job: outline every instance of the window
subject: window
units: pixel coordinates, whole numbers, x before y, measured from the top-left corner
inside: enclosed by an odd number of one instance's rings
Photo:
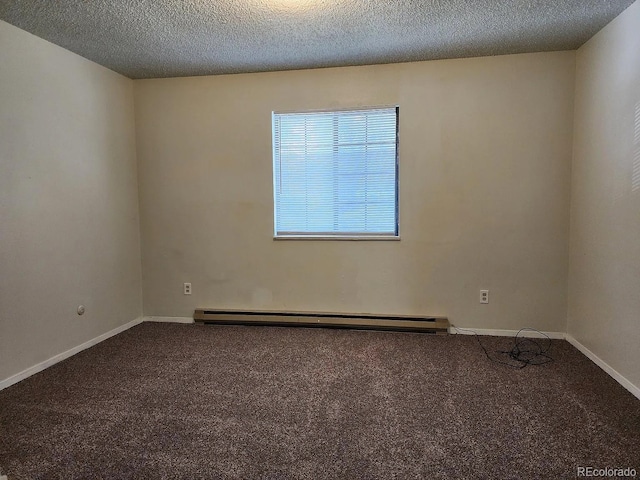
[[[323,237],[340,238],[398,238],[398,190],[397,185],[398,107],[334,111],[273,114],[273,141],[275,238]]]

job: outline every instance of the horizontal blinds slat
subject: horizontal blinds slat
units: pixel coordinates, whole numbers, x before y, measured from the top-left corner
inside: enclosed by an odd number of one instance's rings
[[[274,175],[276,222],[276,234],[352,235],[359,234],[397,235],[397,189],[396,166],[397,140],[397,108],[365,110],[279,114],[273,114],[274,150]]]

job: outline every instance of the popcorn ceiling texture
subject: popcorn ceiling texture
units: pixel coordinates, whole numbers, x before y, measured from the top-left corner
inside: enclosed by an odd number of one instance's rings
[[[16,26],[133,79],[219,74],[357,65],[576,49],[631,4],[632,0],[330,0],[57,0],[0,0],[0,18]]]

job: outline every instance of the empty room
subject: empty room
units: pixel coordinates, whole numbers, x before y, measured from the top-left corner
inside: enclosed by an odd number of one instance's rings
[[[395,1],[321,0],[56,1],[4,0],[0,2],[0,479],[529,479],[636,478],[640,472],[640,0]]]

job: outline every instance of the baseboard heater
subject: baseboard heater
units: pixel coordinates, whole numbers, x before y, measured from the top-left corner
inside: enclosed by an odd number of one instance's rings
[[[312,312],[258,311],[197,309],[194,313],[194,322],[207,324],[288,326],[338,328],[401,331],[440,334],[448,334],[449,322],[446,317],[432,317],[397,315],[353,314]]]

